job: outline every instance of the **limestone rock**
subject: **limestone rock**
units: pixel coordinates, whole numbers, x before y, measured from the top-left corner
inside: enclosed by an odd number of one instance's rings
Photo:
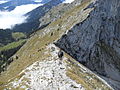
[[[94,8],[94,9],[90,14],[88,18],[81,23],[79,23],[72,28],[72,29],[68,31],[68,33],[59,40],[58,41],[56,45],[63,49],[72,56],[80,62],[86,62],[83,64],[93,71],[97,72],[100,75],[105,77],[107,82],[111,85],[117,90],[119,90],[120,88],[120,42],[119,44],[120,40],[120,0],[96,0],[96,2],[91,4],[88,8]]]

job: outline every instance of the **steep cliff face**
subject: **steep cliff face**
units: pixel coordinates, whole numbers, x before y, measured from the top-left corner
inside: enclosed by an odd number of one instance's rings
[[[120,89],[120,0],[96,0],[96,2],[89,5],[89,8],[95,8],[90,14],[88,18],[82,22],[77,24],[66,34],[62,36],[62,38],[55,44],[58,46],[68,53],[78,61],[85,65],[86,66],[90,69],[96,72],[104,78],[116,89]]]

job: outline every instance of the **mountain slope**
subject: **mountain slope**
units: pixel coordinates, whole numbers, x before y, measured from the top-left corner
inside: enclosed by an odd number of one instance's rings
[[[5,45],[13,41],[15,40],[12,38],[12,33],[11,35],[12,32],[8,29],[6,30],[0,29],[0,42],[1,46]]]
[[[93,2],[94,1],[85,1],[87,2],[82,2],[82,4],[76,6],[67,12],[66,11],[66,15],[52,23],[50,25],[43,29],[39,31],[27,41],[27,42],[13,57],[14,60],[14,62],[12,62],[5,72],[1,73],[0,78],[1,89],[4,88],[18,88],[16,89],[23,88],[34,88],[36,87],[39,82],[40,84],[39,78],[37,78],[40,75],[36,74],[35,77],[36,75],[36,79],[28,77],[26,78],[27,75],[29,75],[33,76],[35,74],[31,74],[32,71],[33,73],[33,69],[36,73],[40,72],[43,76],[47,74],[43,74],[39,68],[41,68],[43,67],[43,71],[45,70],[45,66],[48,65],[46,69],[48,69],[47,71],[47,73],[50,68],[50,74],[52,73],[53,67],[50,66],[55,64],[56,61],[56,69],[53,70],[59,70],[60,74],[59,75],[62,73],[64,79],[63,79],[59,77],[56,79],[65,80],[62,82],[66,82],[67,81],[72,83],[67,85],[70,86],[71,84],[71,88],[83,87],[83,88],[92,90],[98,88],[104,90],[109,90],[113,89],[108,86],[110,85],[105,84],[103,80],[102,80],[94,74],[89,70],[87,69],[68,55],[66,54],[64,54],[64,58],[61,66],[64,68],[62,69],[66,68],[65,71],[61,69],[58,68],[60,67],[58,64],[59,60],[56,53],[57,53],[58,49],[52,44],[56,41],[65,33],[75,25],[79,22],[81,22],[86,19],[89,15],[89,14],[93,9],[94,8],[89,8],[85,10],[82,8],[86,8],[89,4]],[[31,87],[32,83],[31,82],[30,84],[29,80],[31,81],[35,80],[33,83],[37,83],[35,86]],[[53,85],[56,86],[56,80],[54,77],[52,81],[55,81]],[[17,56],[18,58],[19,59],[15,59],[14,57]],[[55,75],[56,78],[57,76],[57,74],[53,74],[51,75]],[[45,80],[49,77],[45,76]],[[61,84],[56,88],[60,88]],[[53,86],[49,85],[50,88]],[[28,86],[27,83],[27,79],[28,80]],[[42,85],[46,85],[45,83]],[[29,65],[34,64],[31,66]],[[28,70],[29,68],[30,70],[30,71]],[[23,73],[20,72],[24,71],[23,72]],[[42,78],[42,76],[39,77]],[[44,79],[43,82],[45,82]],[[19,80],[20,82],[20,83],[18,82]],[[65,86],[66,88],[68,87],[66,86]],[[25,86],[22,85],[24,84]],[[42,67],[41,65],[42,63]],[[75,83],[75,87],[74,85]]]
[[[103,78],[111,85],[117,90],[119,90],[120,88],[120,47],[120,35],[119,37],[120,31],[120,1],[118,0],[97,0],[96,3],[91,4],[89,7],[90,8],[94,7],[95,8],[90,14],[88,18],[83,22],[76,25],[65,35],[60,39],[56,45],[61,48],[68,53],[78,61],[83,64],[90,69],[95,72]]]
[[[65,13],[67,11],[71,9],[76,6],[82,2],[82,0],[75,0],[74,2],[70,3],[62,3],[58,5],[55,7],[54,7],[41,18],[39,20],[40,23],[39,28],[41,28],[45,26],[58,19],[59,18],[61,18]],[[77,3],[76,4],[76,2],[77,2]]]

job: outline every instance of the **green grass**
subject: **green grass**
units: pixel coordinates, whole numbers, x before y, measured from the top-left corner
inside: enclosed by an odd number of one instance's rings
[[[26,42],[26,40],[20,40],[16,42],[13,42],[5,46],[1,47],[0,46],[0,51],[6,51],[10,49],[13,49],[17,47],[22,45],[22,44]]]
[[[13,34],[12,32],[12,37],[16,40],[23,39],[21,38],[26,38],[26,35],[24,33],[20,32],[14,32]]]

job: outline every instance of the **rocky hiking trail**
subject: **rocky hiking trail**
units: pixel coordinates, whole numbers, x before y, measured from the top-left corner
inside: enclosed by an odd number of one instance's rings
[[[47,51],[43,54],[47,54],[49,53],[52,55],[50,56],[49,56],[45,59],[41,61],[38,61],[34,63],[28,67],[19,74],[19,79],[18,77],[16,78],[6,86],[8,90],[9,89],[14,90],[14,89],[23,90],[94,90],[91,88],[102,90],[111,90],[109,86],[109,89],[106,83],[106,85],[100,81],[99,80],[100,78],[96,76],[90,71],[83,66],[78,63],[77,63],[74,61],[70,61],[70,58],[71,60],[73,59],[69,57],[65,55],[64,56],[61,62],[60,59],[58,57],[59,48],[58,48],[53,44],[51,44],[46,47]],[[75,68],[77,72],[77,69],[81,69],[80,73],[78,72],[81,76],[77,76],[77,74],[73,73],[73,72]],[[97,80],[98,85],[96,84],[95,86],[95,84]],[[89,87],[87,86],[92,85]],[[93,84],[94,86],[94,87],[92,86]],[[71,65],[74,64],[73,66]],[[73,67],[74,69],[72,69]],[[77,68],[78,67],[80,68]]]
[[[40,89],[41,90],[77,90],[75,89],[80,90],[85,90],[81,84],[79,84],[72,80],[66,75],[66,69],[67,63],[66,65],[65,60],[68,59],[64,57],[61,62],[60,59],[59,61],[58,54],[57,56],[59,50],[58,49],[58,48],[53,45],[51,45],[47,48],[52,48],[51,50],[53,49],[53,51],[51,51],[51,55],[53,57],[49,57],[44,60],[39,62],[39,61],[36,62],[21,72],[25,74],[19,79],[20,80],[16,79],[12,82],[8,84],[15,88],[16,88],[20,86],[20,88],[25,88],[29,90],[29,89],[36,90]],[[48,53],[47,51],[46,53]],[[26,85],[23,85],[24,84]]]

